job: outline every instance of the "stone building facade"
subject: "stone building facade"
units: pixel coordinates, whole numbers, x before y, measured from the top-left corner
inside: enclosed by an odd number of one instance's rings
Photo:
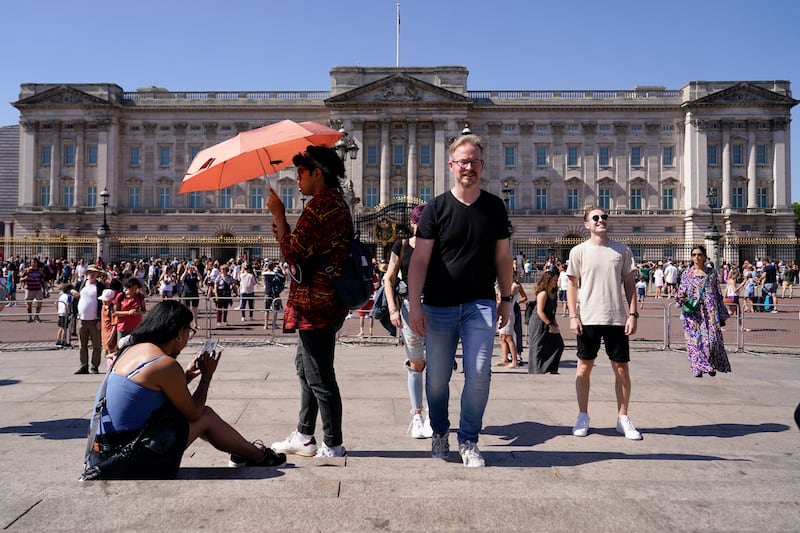
[[[99,192],[109,191],[108,219],[112,234],[187,235],[249,235],[269,233],[265,180],[257,179],[219,191],[177,195],[185,171],[196,152],[241,132],[284,119],[311,120],[344,128],[360,148],[357,159],[345,161],[355,212],[366,212],[402,196],[427,200],[450,188],[447,145],[467,125],[486,142],[483,187],[505,199],[511,213],[515,241],[581,236],[583,207],[598,204],[614,216],[614,235],[648,238],[672,237],[699,243],[713,223],[722,235],[795,237],[795,220],[790,204],[790,110],[795,104],[788,81],[691,81],[679,89],[637,87],[627,90],[470,90],[465,66],[432,67],[335,67],[330,71],[331,91],[172,92],[158,87],[128,91],[114,84],[22,84],[16,107],[20,112],[18,204],[11,233],[19,237],[38,231],[51,235],[92,236],[102,222]],[[290,170],[267,178],[295,218],[304,205]]]

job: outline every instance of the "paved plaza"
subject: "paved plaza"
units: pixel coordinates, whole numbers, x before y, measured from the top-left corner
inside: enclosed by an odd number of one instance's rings
[[[609,363],[602,355],[593,374],[590,402],[591,428],[588,438],[572,437],[571,428],[577,413],[574,388],[575,349],[569,337],[560,375],[529,375],[526,369],[495,371],[480,444],[488,467],[466,470],[454,450],[448,463],[430,458],[430,440],[413,440],[406,432],[410,417],[402,349],[388,342],[368,345],[349,335],[337,351],[337,372],[344,400],[344,434],[349,456],[325,461],[290,456],[290,465],[277,469],[228,469],[226,456],[201,441],[188,448],[177,480],[78,482],[92,400],[102,375],[75,376],[77,351],[46,349],[33,343],[0,344],[0,450],[3,493],[0,497],[0,525],[11,531],[89,530],[94,531],[377,531],[796,531],[800,509],[800,434],[791,417],[800,396],[800,358],[791,354],[731,354],[733,374],[692,378],[684,352],[654,350],[648,343],[634,342],[632,417],[645,439],[631,442],[615,432],[614,384]],[[284,346],[229,341],[210,391],[208,403],[250,439],[279,440],[295,428],[300,392],[293,369],[294,346],[289,335]],[[451,421],[456,428],[463,374],[455,373],[451,390]],[[188,360],[196,343],[180,359]]]

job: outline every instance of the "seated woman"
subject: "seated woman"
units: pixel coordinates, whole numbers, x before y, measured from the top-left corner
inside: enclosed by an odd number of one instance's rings
[[[285,463],[286,457],[283,453],[278,454],[257,441],[251,444],[212,409],[205,405],[209,385],[219,362],[210,354],[200,354],[183,370],[176,359],[195,332],[191,325],[194,319],[192,311],[176,300],[163,300],[150,311],[131,335],[132,344],[120,355],[108,378],[106,393],[106,405],[102,412],[95,448],[101,447],[105,451],[114,452],[132,440],[147,423],[154,411],[166,404],[175,411],[174,433],[178,435],[174,446],[160,457],[137,457],[134,464],[128,467],[129,477],[162,478],[175,477],[184,451],[196,438],[202,438],[219,450],[230,453],[230,466],[279,466]],[[187,385],[200,375],[200,381],[194,393],[190,393]]]

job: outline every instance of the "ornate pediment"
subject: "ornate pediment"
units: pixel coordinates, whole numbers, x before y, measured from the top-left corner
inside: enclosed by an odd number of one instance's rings
[[[784,105],[793,106],[797,104],[797,100],[755,85],[748,83],[740,83],[687,103],[691,105],[718,105],[722,106],[741,105]]]
[[[395,74],[359,87],[327,99],[325,104],[361,104],[384,105],[410,105],[421,104],[425,105],[460,104],[468,104],[473,101],[465,96],[404,74]]]
[[[16,106],[24,106],[39,105],[56,106],[61,105],[65,106],[88,105],[110,105],[108,101],[89,94],[67,85],[60,85],[17,101],[13,104]]]

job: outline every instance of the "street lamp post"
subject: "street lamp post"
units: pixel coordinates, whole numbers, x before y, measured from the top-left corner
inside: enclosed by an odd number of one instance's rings
[[[103,220],[102,225],[98,228],[97,233],[98,240],[97,245],[97,256],[108,258],[108,238],[110,234],[110,228],[107,222],[107,210],[110,194],[105,187],[102,192],[99,193],[103,209]]]
[[[718,197],[717,190],[716,188],[709,188],[707,191],[707,204],[710,210],[710,225],[704,236],[704,240],[708,241],[709,255],[709,259],[712,261],[714,268],[718,268],[718,247],[721,236],[714,222],[714,210],[716,206],[716,201]]]
[[[333,148],[336,152],[344,164],[347,159],[355,160],[358,154],[359,148],[356,142],[342,126],[338,131],[344,135],[334,144]],[[352,216],[355,203],[355,194],[353,190],[353,182],[345,176],[343,176],[343,182],[342,186],[345,199],[350,207]]]

